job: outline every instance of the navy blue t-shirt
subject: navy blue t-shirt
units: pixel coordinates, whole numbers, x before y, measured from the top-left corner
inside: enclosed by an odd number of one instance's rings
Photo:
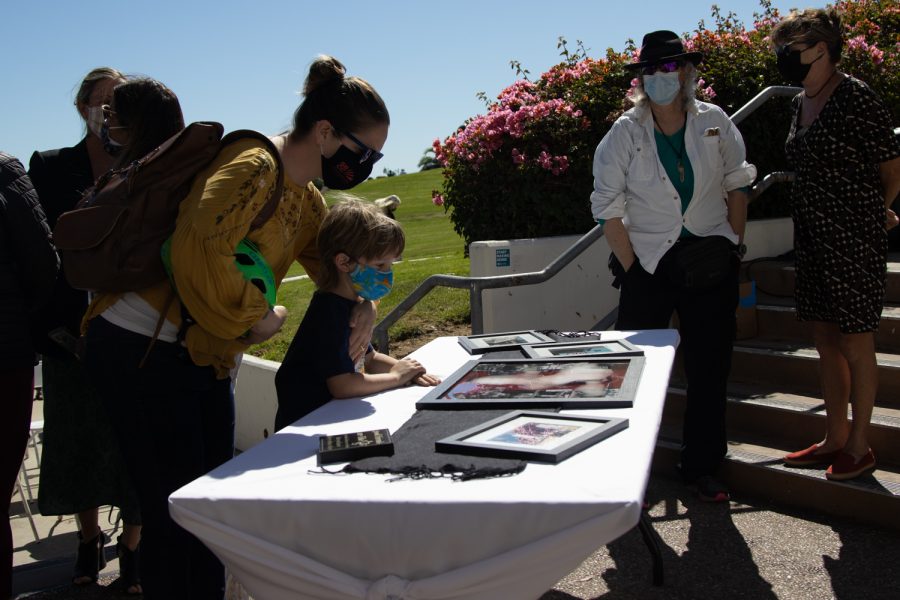
[[[355,366],[349,354],[350,314],[356,302],[328,292],[316,291],[275,377],[278,405],[275,422],[275,431],[279,430],[330,401],[332,397],[325,380],[336,375],[355,372]]]

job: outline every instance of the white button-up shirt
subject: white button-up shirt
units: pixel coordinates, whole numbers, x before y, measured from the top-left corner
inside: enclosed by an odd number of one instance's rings
[[[694,174],[694,190],[689,204],[683,215],[681,199],[659,159],[654,134],[654,123],[649,106],[632,108],[618,119],[596,149],[593,163],[594,185],[591,201],[593,217],[598,220],[622,218],[635,253],[644,269],[650,273],[654,272],[660,259],[678,240],[683,226],[697,236],[722,235],[737,244],[738,238],[727,220],[726,192],[750,185],[756,177],[756,167],[746,162],[745,148],[741,134],[725,113],[718,106],[698,101],[688,105],[685,134],[685,149]]]

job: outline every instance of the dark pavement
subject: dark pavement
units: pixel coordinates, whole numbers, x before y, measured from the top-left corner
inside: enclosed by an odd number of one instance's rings
[[[614,542],[601,548],[551,590],[539,596],[541,600],[605,600],[782,599],[895,600],[900,597],[900,533],[838,519],[773,507],[756,499],[736,498],[726,506],[700,502],[676,480],[653,476],[648,489],[649,514],[654,528],[661,536],[665,575],[664,587],[652,586],[650,554],[636,529]],[[19,596],[31,600],[103,600],[127,598],[112,572],[104,575],[98,585],[78,589],[66,584]]]

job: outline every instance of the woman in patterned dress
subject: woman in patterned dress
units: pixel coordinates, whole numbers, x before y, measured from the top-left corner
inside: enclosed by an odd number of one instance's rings
[[[772,38],[782,76],[805,89],[793,99],[793,118],[785,150],[796,172],[792,209],[794,223],[797,279],[795,294],[798,319],[812,322],[813,338],[820,357],[821,378],[826,414],[825,440],[784,456],[784,463],[794,466],[828,465],[826,477],[836,480],[852,479],[875,469],[875,457],[868,444],[867,433],[878,386],[878,368],[873,335],[879,324],[885,288],[887,230],[898,223],[897,217],[889,207],[900,191],[900,145],[893,133],[890,111],[865,83],[837,70],[843,42],[840,18],[834,10],[810,9],[789,14],[773,31]],[[853,422],[848,421],[848,403],[853,402]]]

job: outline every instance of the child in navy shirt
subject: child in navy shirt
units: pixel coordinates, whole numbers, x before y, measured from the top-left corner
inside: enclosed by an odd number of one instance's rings
[[[394,388],[411,382],[424,386],[433,386],[441,381],[428,373],[417,360],[406,358],[398,360],[376,351],[370,344],[358,364],[354,364],[349,347],[350,313],[360,298],[375,301],[389,293],[393,282],[392,265],[401,255],[405,245],[405,237],[400,225],[369,204],[349,199],[332,207],[321,226],[317,241],[322,267],[318,289],[275,377],[278,400],[275,427],[277,431],[333,399],[363,396]]]

